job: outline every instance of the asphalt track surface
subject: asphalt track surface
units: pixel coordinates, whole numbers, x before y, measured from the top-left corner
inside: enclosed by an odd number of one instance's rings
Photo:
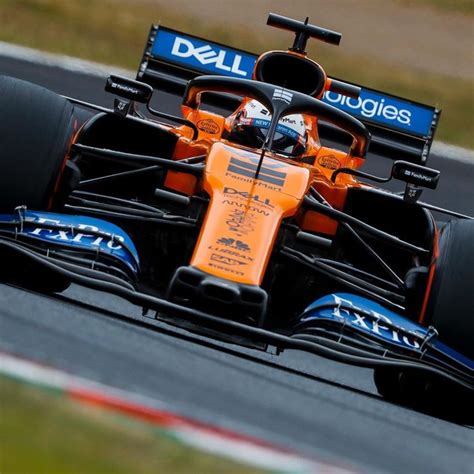
[[[82,376],[159,400],[183,414],[264,439],[307,456],[361,472],[422,473],[474,473],[474,430],[385,402],[376,393],[371,371],[347,366],[305,354],[287,351],[278,357],[207,341],[179,330],[150,331],[117,319],[118,314],[140,317],[140,309],[119,299],[72,286],[60,299],[47,297],[0,284],[0,350],[34,359]],[[111,104],[111,97],[104,92],[101,79],[56,68],[0,57],[0,73],[36,82],[60,93],[106,105]],[[438,192],[425,192],[423,198],[427,201],[468,213],[474,213],[474,165],[445,159],[441,156],[431,155],[429,165],[442,171]],[[388,171],[391,161],[370,155],[366,170],[381,173]],[[169,112],[178,111],[178,102],[175,97],[163,95],[157,98],[162,109]],[[222,347],[224,351],[216,350],[213,344]]]

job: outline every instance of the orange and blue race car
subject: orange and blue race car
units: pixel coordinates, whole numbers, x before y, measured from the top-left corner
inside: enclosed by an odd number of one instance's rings
[[[422,188],[436,188],[440,172],[425,166],[440,114],[436,108],[328,77],[322,66],[308,57],[305,47],[311,38],[338,45],[340,33],[271,13],[267,24],[295,33],[294,43],[287,51],[270,51],[258,56],[163,27],[152,26],[136,80],[110,75],[104,87],[116,96],[111,109],[55,94],[36,85],[6,76],[0,76],[0,230],[1,280],[49,294],[64,292],[71,283],[118,296],[143,308],[143,318],[132,322],[146,326],[151,318],[224,342],[266,351],[299,350],[352,365],[374,368],[374,379],[381,396],[423,409],[459,410],[465,417],[474,391],[474,225],[473,218],[420,201]],[[182,116],[174,116],[152,108],[151,97],[156,90],[182,95]],[[394,160],[390,176],[374,176],[362,170],[369,149]],[[405,183],[405,193],[391,193],[378,185],[395,179]],[[431,211],[442,212],[453,219],[439,227]],[[84,123],[78,120],[76,110],[83,108],[95,111]]]

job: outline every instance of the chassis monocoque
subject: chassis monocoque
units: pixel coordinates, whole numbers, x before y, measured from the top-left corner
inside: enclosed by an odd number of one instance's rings
[[[154,89],[145,82],[110,76],[105,88],[117,96],[112,110],[57,95],[38,86],[0,75],[0,212],[0,275],[4,280],[45,292],[61,292],[74,283],[120,296],[136,304],[159,319],[225,341],[264,350],[298,349],[354,365],[373,368],[379,393],[390,399],[422,406],[447,403],[446,395],[469,402],[474,386],[474,310],[471,296],[474,277],[474,223],[471,218],[418,201],[422,187],[435,187],[440,173],[425,166],[432,134],[425,136],[419,162],[397,160],[389,178],[372,176],[360,170],[370,144],[369,124],[321,99],[328,90],[357,99],[361,88],[328,78],[320,65],[308,59],[304,50],[309,36],[337,44],[341,35],[309,24],[271,14],[268,23],[297,33],[292,49],[265,53],[253,65],[253,79],[207,75],[170,82],[185,87],[182,118],[153,110],[149,104]],[[238,97],[255,100],[270,111],[265,141],[257,148],[240,142],[224,109]],[[281,119],[291,114],[303,115],[308,136],[305,154],[292,158],[275,150],[273,142]],[[351,136],[351,146],[321,146],[318,131],[326,126]],[[394,194],[367,183],[399,179],[406,183],[405,195]],[[432,209],[457,217],[439,229],[432,215]],[[97,111],[83,124],[78,123],[74,107],[84,107]],[[391,153],[403,155],[408,146],[395,140]],[[154,120],[140,112],[137,103],[145,103]],[[204,96],[219,107],[219,111],[204,107]],[[383,144],[390,127],[375,128],[385,133],[379,143]],[[191,48],[193,39],[182,40],[176,43]],[[163,84],[163,73],[154,72],[155,81]],[[235,59],[229,71],[241,72]],[[219,52],[214,63],[225,65]],[[142,66],[139,78],[147,78]],[[156,28],[149,37],[156,41]]]

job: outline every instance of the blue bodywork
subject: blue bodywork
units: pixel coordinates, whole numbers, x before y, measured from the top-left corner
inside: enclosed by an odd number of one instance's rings
[[[469,369],[474,371],[474,361],[453,350],[440,341],[432,328],[424,327],[366,298],[348,293],[335,293],[318,299],[306,308],[299,319],[296,330],[307,329],[312,327],[319,328],[326,323],[340,326],[341,331],[348,330],[366,336],[386,347],[398,348],[404,352],[408,351],[414,355],[422,355],[427,346],[446,357],[453,360]]]
[[[133,273],[137,274],[139,267],[139,259],[137,250],[132,240],[124,230],[117,226],[106,221],[90,217],[59,214],[54,213],[19,210],[18,214],[0,214],[0,229],[11,231],[12,235],[24,235],[42,242],[53,245],[59,245],[75,249],[96,250],[118,259],[127,265]],[[100,237],[87,232],[100,232]],[[11,225],[17,223],[19,225]]]

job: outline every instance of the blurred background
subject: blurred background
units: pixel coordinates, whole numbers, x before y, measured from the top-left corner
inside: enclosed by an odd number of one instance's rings
[[[0,0],[0,41],[11,42],[49,51],[66,54],[135,70],[141,57],[150,24],[157,23],[256,53],[271,49],[287,48],[291,40],[287,33],[264,26],[269,11],[297,18],[311,17],[309,22],[344,33],[340,47],[313,42],[309,51],[312,58],[320,62],[330,75],[439,107],[443,110],[436,139],[474,149],[473,117],[474,103],[474,0],[294,0],[290,2],[279,0],[119,0]]]
[[[329,75],[438,107],[443,110],[436,139],[474,150],[474,0],[158,0],[0,0],[0,42],[16,44],[129,69],[132,76],[140,61],[151,23],[159,24],[256,53],[271,49],[285,49],[291,44],[292,34],[265,26],[268,13],[272,12],[302,20],[308,15],[311,23],[341,32],[344,36],[339,48],[314,41],[309,43],[309,55],[323,65]],[[43,390],[0,376],[0,432],[8,435],[0,438],[0,472],[31,473],[35,472],[54,473],[103,472],[126,473],[170,472],[177,473],[260,473],[264,470],[213,456],[180,444],[176,433],[151,424],[145,426],[116,415],[110,416],[92,408],[87,409],[71,402],[64,391]],[[448,161],[443,166],[445,189],[438,196],[439,204],[450,207],[449,199],[459,202],[452,206],[459,209],[462,196],[472,196],[472,166]],[[135,333],[127,342],[139,346],[142,342]],[[453,194],[451,184],[461,175],[465,181],[457,181],[457,192]],[[375,410],[368,404],[367,413],[360,409],[362,419]],[[454,446],[447,424],[441,428]],[[417,454],[416,458],[424,466],[428,458]],[[81,357],[93,357],[81,348]],[[466,199],[465,207],[471,207],[472,199]],[[0,293],[0,305],[8,298]],[[350,392],[349,405],[356,396]],[[156,376],[147,374],[146,382]],[[393,449],[398,462],[399,450]],[[230,363],[221,370],[230,370]],[[82,339],[74,343],[79,347]]]

